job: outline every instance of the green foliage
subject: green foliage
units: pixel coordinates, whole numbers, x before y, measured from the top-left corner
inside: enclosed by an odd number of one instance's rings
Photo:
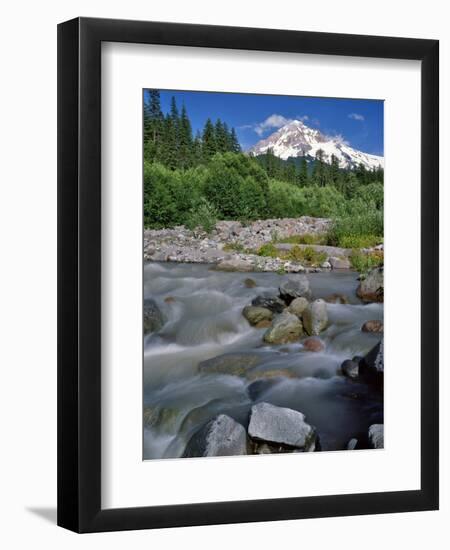
[[[197,204],[191,208],[186,218],[185,224],[189,229],[193,230],[199,227],[208,233],[210,233],[214,228],[218,220],[217,211],[212,204],[203,197],[202,196]]]
[[[369,235],[345,235],[340,238],[339,245],[344,248],[370,248],[382,243],[383,242],[383,238],[379,236],[367,234]]]
[[[326,245],[327,243],[327,236],[322,234],[312,234],[306,233],[308,234],[293,235],[286,237],[282,237],[273,240],[279,243],[296,244],[300,244],[313,245],[311,244]]]
[[[336,219],[330,229],[328,236],[329,245],[338,246],[342,246],[349,243],[349,239],[363,239],[369,236],[374,239],[378,240],[378,244],[382,241],[383,235],[383,215],[382,211],[367,209],[362,209],[353,215],[349,215],[342,217]]]
[[[257,254],[260,256],[273,257],[277,257],[279,256],[279,252],[275,246],[271,243],[267,243],[267,244],[262,245],[258,250]]]
[[[208,165],[208,171],[205,182],[205,196],[215,207],[223,219],[241,219],[250,220],[265,217],[267,209],[268,182],[267,177],[263,170],[247,156],[241,154],[225,153],[223,154],[216,154]]]
[[[383,265],[384,261],[384,256],[383,251],[375,251],[367,254],[362,252],[358,250],[353,250],[350,258],[351,264],[354,269],[360,273],[367,273],[371,269]]]

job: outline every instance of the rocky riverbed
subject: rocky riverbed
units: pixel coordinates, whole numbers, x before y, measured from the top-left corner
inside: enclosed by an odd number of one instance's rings
[[[353,250],[343,248],[319,245],[297,245],[277,242],[290,237],[307,235],[311,237],[324,235],[328,231],[331,220],[320,218],[303,217],[292,219],[277,219],[256,221],[247,225],[234,221],[220,221],[209,234],[199,229],[193,231],[181,226],[172,229],[144,230],[144,261],[152,261],[189,263],[205,263],[214,264],[219,270],[245,272],[255,271],[272,272],[280,271],[289,273],[318,272],[329,269],[347,269],[351,267],[349,258]],[[283,259],[283,254],[295,247],[312,249],[323,257],[321,263],[313,266],[297,261]],[[269,257],[258,255],[258,250],[268,243],[276,243],[275,247],[280,253],[279,257]]]
[[[359,449],[383,447],[383,390],[384,368],[383,345],[383,268],[374,269],[363,281],[351,270],[328,270],[321,273],[282,274],[258,270],[244,274],[211,269],[211,265],[147,262],[144,272],[144,455],[146,459]]]

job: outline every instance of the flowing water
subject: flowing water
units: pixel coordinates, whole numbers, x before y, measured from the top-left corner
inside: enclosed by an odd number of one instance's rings
[[[322,450],[344,450],[349,439],[356,437],[363,441],[370,424],[382,422],[383,409],[380,395],[374,394],[366,385],[353,382],[336,373],[343,360],[367,353],[380,339],[379,335],[361,332],[361,326],[366,320],[383,319],[383,304],[364,305],[356,298],[357,274],[353,272],[328,272],[307,275],[314,298],[324,298],[336,292],[348,296],[349,304],[328,304],[329,327],[320,335],[326,346],[323,352],[306,352],[301,343],[286,345],[267,345],[261,340],[265,329],[252,328],[242,315],[242,310],[255,296],[277,294],[279,286],[285,276],[274,273],[227,273],[211,270],[209,265],[163,264],[151,262],[144,266],[144,298],[154,298],[167,321],[157,334],[146,335],[144,342],[144,459],[181,457],[189,438],[209,420],[220,413],[226,413],[247,427],[250,408],[254,403],[263,401],[297,410],[305,414],[307,422],[315,426],[319,435]],[[241,376],[198,372],[198,362],[229,352],[260,353],[260,363],[252,372],[252,380]],[[247,288],[244,282],[250,276],[256,283],[256,288]]]

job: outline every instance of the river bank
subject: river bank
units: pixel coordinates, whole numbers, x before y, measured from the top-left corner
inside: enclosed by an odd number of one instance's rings
[[[200,229],[190,230],[183,226],[167,229],[144,231],[144,261],[188,263],[206,263],[215,265],[218,270],[245,272],[254,271],[296,273],[310,273],[333,269],[350,269],[353,249],[323,245],[313,242],[309,244],[299,243],[291,244],[289,239],[306,237],[311,241],[318,241],[328,233],[331,224],[331,220],[323,218],[303,217],[267,220],[261,220],[245,225],[235,221],[221,221],[216,224],[214,229],[208,233]],[[376,251],[382,254],[383,244],[373,248],[359,249],[360,254],[369,254]]]

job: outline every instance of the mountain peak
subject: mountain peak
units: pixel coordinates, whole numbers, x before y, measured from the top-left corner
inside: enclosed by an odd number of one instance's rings
[[[326,136],[316,129],[309,127],[301,120],[296,119],[287,123],[269,136],[255,144],[248,152],[257,156],[272,150],[275,155],[285,160],[292,157],[308,156],[315,157],[320,148],[323,152],[323,159],[330,164],[333,154],[342,168],[351,168],[362,164],[368,169],[384,166],[384,158],[357,150],[348,145],[340,136]]]

